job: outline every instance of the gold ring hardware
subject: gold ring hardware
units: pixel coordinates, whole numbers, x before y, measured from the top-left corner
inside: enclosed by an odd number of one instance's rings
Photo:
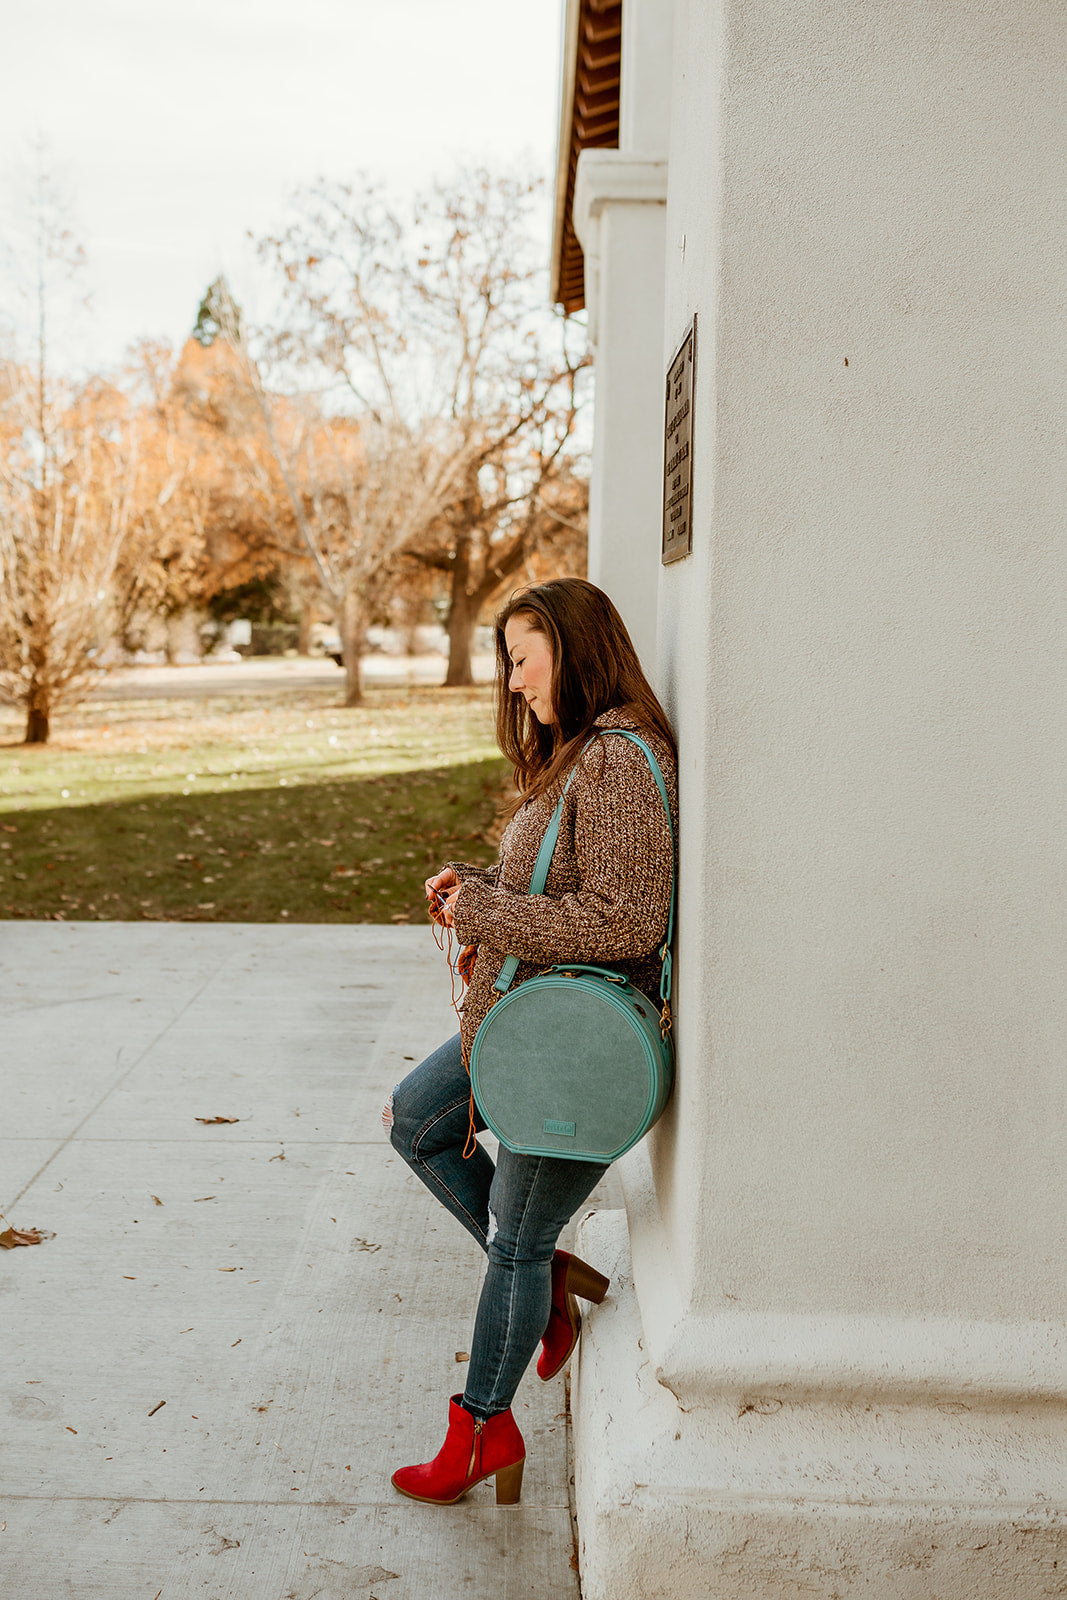
[[[597,976],[603,977],[605,981],[623,986],[627,985],[629,980],[624,975],[610,975],[600,972]],[[559,968],[558,971],[559,975],[576,979],[586,976],[586,974],[577,970]]]

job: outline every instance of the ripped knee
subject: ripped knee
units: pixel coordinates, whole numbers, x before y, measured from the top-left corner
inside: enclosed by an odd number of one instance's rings
[[[394,1125],[394,1097],[399,1084],[396,1084],[382,1107],[381,1118],[382,1128],[391,1133]]]

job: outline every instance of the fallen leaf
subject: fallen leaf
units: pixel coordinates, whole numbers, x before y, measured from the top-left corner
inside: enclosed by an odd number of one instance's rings
[[[380,1244],[369,1242],[362,1238],[357,1237],[352,1240],[352,1248],[356,1248],[362,1251],[375,1252],[381,1249]]]
[[[76,1435],[78,1431],[67,1425],[66,1431],[70,1431],[71,1433]]]
[[[205,1125],[231,1124],[236,1123],[240,1120],[238,1117],[217,1115],[212,1117],[196,1117],[195,1120]]]
[[[149,1417],[153,1416],[166,1404],[165,1400],[161,1401],[148,1413]]]
[[[470,1360],[469,1352],[463,1351],[455,1351],[455,1359],[456,1363],[464,1363]]]
[[[213,1195],[202,1197],[196,1197],[192,1203],[199,1203],[203,1201],[213,1200],[218,1197]]]
[[[162,1201],[159,1197],[153,1194],[151,1197],[156,1205],[162,1207],[164,1203]]]
[[[45,1237],[55,1237],[55,1234],[48,1234],[37,1229],[21,1230],[10,1227],[0,1234],[0,1247],[10,1249],[20,1246],[30,1246],[40,1244]]]
[[[14,825],[4,824],[0,824],[4,832],[14,833],[18,831],[17,827]]]

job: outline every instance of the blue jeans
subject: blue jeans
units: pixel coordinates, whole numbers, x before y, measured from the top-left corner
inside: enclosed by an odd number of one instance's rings
[[[488,1263],[477,1312],[463,1406],[482,1420],[509,1408],[529,1362],[547,1328],[551,1305],[551,1263],[559,1234],[608,1169],[601,1163],[514,1154],[501,1147],[496,1167],[480,1143],[468,1160],[462,1155],[469,1131],[470,1084],[457,1034],[438,1049],[394,1089],[391,1140],[398,1153],[487,1253]],[[486,1126],[476,1112],[475,1125],[480,1132]]]

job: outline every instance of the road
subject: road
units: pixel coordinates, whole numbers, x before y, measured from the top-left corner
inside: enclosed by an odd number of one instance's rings
[[[205,661],[197,664],[169,666],[140,666],[117,669],[92,695],[93,702],[154,698],[203,698],[286,693],[298,688],[342,691],[344,673],[330,659],[318,657],[302,658],[260,657],[236,662]],[[435,685],[443,682],[446,662],[441,655],[405,657],[372,655],[363,659],[364,682],[369,686]],[[494,665],[492,656],[475,656],[473,666],[476,682],[486,683],[492,680]]]

